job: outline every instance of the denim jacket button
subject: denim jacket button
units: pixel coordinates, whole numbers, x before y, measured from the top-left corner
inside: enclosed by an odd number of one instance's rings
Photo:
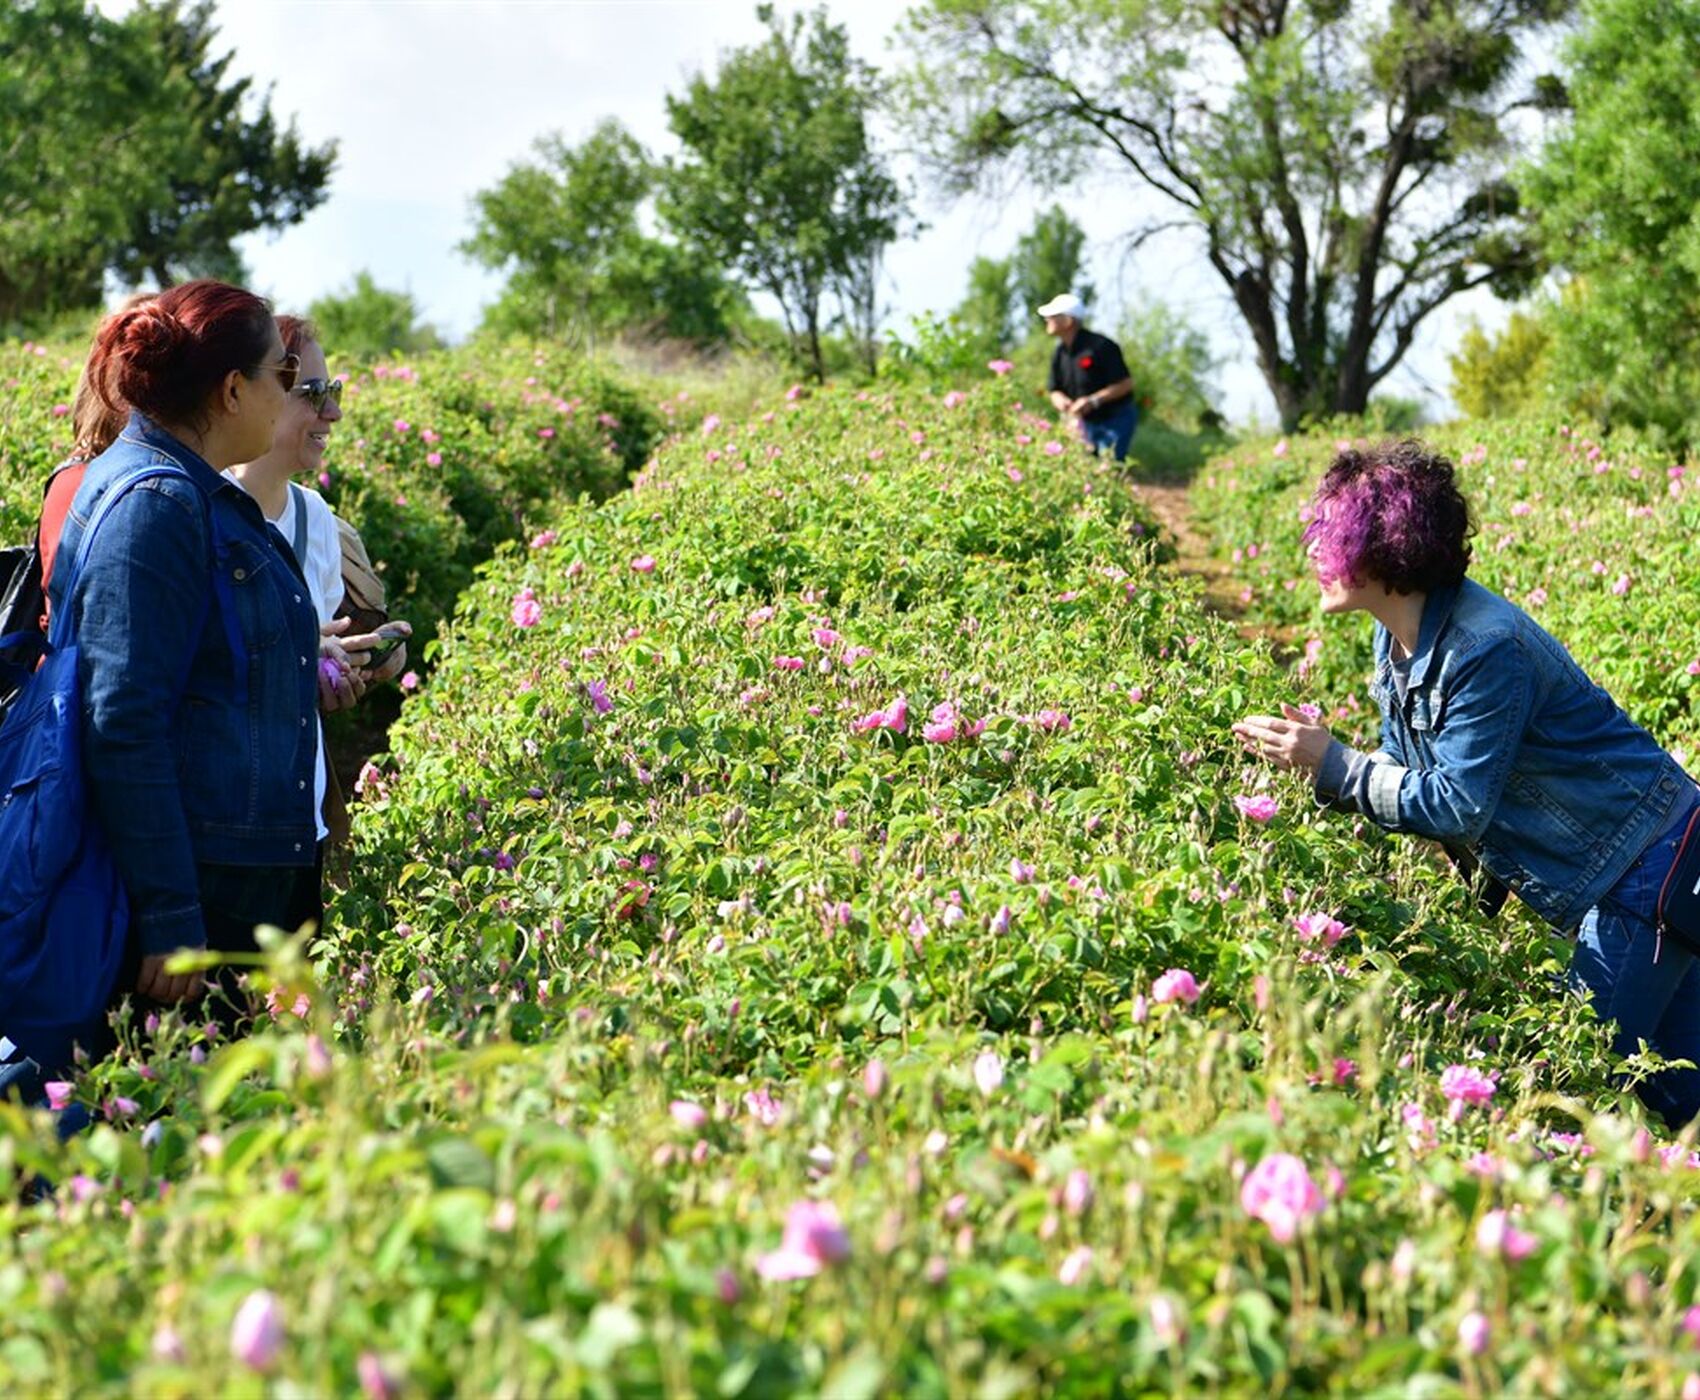
[[[244,581],[247,576],[247,571],[242,568],[236,568],[233,572],[233,579],[238,582]]]
[[[305,780],[298,780],[298,790],[303,790],[306,788],[306,784]]]

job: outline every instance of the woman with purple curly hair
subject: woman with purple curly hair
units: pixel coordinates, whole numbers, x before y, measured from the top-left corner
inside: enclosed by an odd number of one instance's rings
[[[1560,931],[1578,931],[1571,981],[1591,996],[1602,1019],[1616,1022],[1614,1049],[1631,1055],[1643,1041],[1666,1058],[1700,1060],[1700,968],[1692,951],[1661,935],[1656,916],[1658,895],[1700,794],[1676,761],[1586,676],[1561,645],[1522,610],[1467,578],[1473,526],[1450,461],[1417,441],[1340,452],[1316,489],[1305,537],[1327,614],[1367,611],[1375,619],[1373,695],[1382,713],[1380,746],[1370,754],[1351,749],[1290,705],[1278,716],[1251,715],[1233,727],[1247,749],[1277,765],[1310,773],[1320,803],[1369,817],[1384,828],[1439,840],[1474,882],[1488,912],[1496,912],[1509,890]],[[1700,1070],[1666,1070],[1636,1085],[1643,1100],[1676,1126],[1700,1114]]]

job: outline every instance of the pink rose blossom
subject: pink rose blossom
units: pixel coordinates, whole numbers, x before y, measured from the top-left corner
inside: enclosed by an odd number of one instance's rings
[[[1321,940],[1326,947],[1333,948],[1348,931],[1347,926],[1325,913],[1308,913],[1293,919],[1293,926],[1304,941]]]
[[[1279,1243],[1286,1244],[1293,1240],[1302,1221],[1319,1213],[1324,1208],[1324,1197],[1301,1160],[1292,1154],[1279,1153],[1262,1159],[1247,1175],[1241,1187],[1241,1205],[1248,1215],[1263,1222]]]
[[[805,1200],[792,1205],[787,1215],[780,1245],[777,1250],[760,1256],[756,1266],[759,1276],[770,1281],[785,1281],[813,1277],[828,1265],[839,1263],[850,1255],[850,1243],[834,1205]]]
[[[657,562],[653,556],[646,554],[633,558],[629,566],[633,571],[646,574],[651,573],[655,570]]]
[[[1170,969],[1156,979],[1152,989],[1152,999],[1160,1004],[1178,1001],[1191,1005],[1199,999],[1200,989],[1192,972],[1182,969]]]
[[[1487,1075],[1472,1067],[1460,1064],[1452,1064],[1442,1072],[1440,1083],[1442,1093],[1455,1103],[1481,1106],[1489,1102],[1496,1091],[1496,1076]]]
[[[230,1337],[231,1354],[245,1366],[257,1371],[268,1371],[276,1361],[285,1340],[281,1309],[277,1298],[269,1290],[259,1289],[249,1294],[240,1307],[233,1321]]]
[[[1275,798],[1266,794],[1237,794],[1234,799],[1235,805],[1244,816],[1253,821],[1261,824],[1269,821],[1279,812],[1279,803]]]
[[[806,665],[804,658],[794,656],[780,655],[773,659],[773,667],[777,670],[794,672],[803,670]]]
[[[685,1100],[673,1100],[669,1106],[669,1112],[673,1120],[689,1131],[700,1131],[708,1122],[708,1113],[700,1104]]]
[[[855,721],[852,726],[855,732],[862,733],[877,729],[883,729],[895,733],[905,733],[907,725],[907,702],[904,696],[899,695],[883,709],[872,712]]]
[[[528,587],[522,589],[513,597],[511,609],[511,619],[514,625],[526,629],[534,627],[540,622],[542,609],[532,589]]]

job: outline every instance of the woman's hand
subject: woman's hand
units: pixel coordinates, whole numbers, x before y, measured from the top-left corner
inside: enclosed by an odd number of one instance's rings
[[[144,956],[135,986],[138,993],[160,1003],[178,1003],[198,997],[203,989],[203,980],[200,972],[172,975],[165,972],[165,965],[174,954],[169,953]]]
[[[369,685],[385,682],[400,674],[407,665],[407,649],[404,641],[386,655],[380,656],[375,664],[368,664],[364,672],[365,681]],[[392,619],[378,628],[374,636],[381,640],[398,637],[404,639],[410,637],[412,632],[411,624],[402,619]]]
[[[1283,703],[1281,717],[1252,715],[1233,725],[1232,731],[1250,753],[1267,760],[1279,768],[1301,770],[1313,775],[1320,766],[1333,739],[1330,731],[1293,706]]]
[[[318,669],[320,709],[326,714],[353,707],[365,693],[366,683],[360,667],[368,655],[364,650],[351,652],[336,634],[347,629],[348,619],[336,619],[321,628],[320,658]],[[346,639],[351,642],[363,639]]]

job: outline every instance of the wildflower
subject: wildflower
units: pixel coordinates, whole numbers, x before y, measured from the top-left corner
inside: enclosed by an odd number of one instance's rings
[[[537,436],[544,441],[552,440],[555,436],[555,430],[551,427],[544,427],[537,430]]]
[[[1072,719],[1067,713],[1060,710],[1047,708],[1040,711],[1034,721],[1042,731],[1048,733],[1058,733],[1067,732],[1072,726]]]
[[[403,691],[410,692],[417,690],[420,684],[420,678],[417,672],[410,670],[401,675],[398,683]]]
[[[1169,1297],[1159,1293],[1151,1299],[1148,1311],[1154,1337],[1163,1347],[1171,1347],[1182,1343],[1186,1336],[1186,1328],[1183,1316]]]
[[[1538,1241],[1536,1237],[1519,1229],[1511,1222],[1508,1212],[1502,1209],[1489,1212],[1482,1218],[1477,1227],[1475,1241],[1478,1252],[1489,1257],[1502,1257],[1516,1263],[1529,1256],[1537,1248]]]
[[[710,413],[703,418],[700,429],[703,436],[711,436],[722,425],[722,420],[719,414]]]
[[[614,707],[612,700],[608,697],[606,683],[600,680],[592,680],[586,684],[585,689],[587,697],[594,710],[599,714],[606,714],[611,712]]]
[[[394,1400],[401,1392],[400,1383],[387,1372],[379,1356],[373,1351],[363,1351],[357,1361],[356,1372],[361,1389],[367,1400]]]
[[[958,737],[958,717],[954,706],[947,702],[939,705],[931,713],[930,721],[923,725],[922,732],[924,740],[931,743],[950,743]]]
[[[907,699],[899,694],[884,710],[875,711],[855,721],[852,726],[855,732],[861,733],[876,729],[884,729],[896,733],[905,733],[907,724]]]
[[[1152,999],[1160,1004],[1179,1000],[1191,1006],[1200,997],[1200,989],[1192,973],[1183,969],[1169,969],[1157,979],[1152,988]]]
[[[1285,1245],[1292,1241],[1301,1222],[1323,1210],[1324,1198],[1301,1160],[1291,1154],[1279,1153],[1262,1159],[1247,1175],[1241,1187],[1241,1205],[1248,1215],[1263,1222],[1277,1241]]]
[[[848,1236],[833,1205],[805,1200],[793,1204],[788,1212],[779,1249],[758,1258],[756,1269],[762,1278],[772,1281],[782,1281],[814,1277],[823,1267],[843,1261],[851,1253]]]
[[[1440,1085],[1442,1093],[1456,1105],[1484,1105],[1492,1098],[1496,1090],[1495,1076],[1487,1075],[1472,1067],[1459,1064],[1454,1064],[1447,1067],[1441,1075]]]
[[[775,1127],[783,1119],[783,1107],[766,1088],[745,1093],[744,1100],[747,1111],[764,1127]]]
[[[829,649],[840,641],[840,634],[831,628],[824,626],[814,628],[811,635],[816,644],[825,649]]]
[[[1611,590],[1614,595],[1620,597],[1628,594],[1632,584],[1631,576],[1626,573],[1619,576],[1612,586]]]
[[[988,361],[987,367],[994,375],[1002,377],[1010,373],[1014,367],[1014,363],[1001,357]]]
[[[657,562],[653,556],[646,554],[633,558],[629,566],[633,571],[646,574],[651,573],[655,570]]]
[[[1284,437],[1276,443],[1272,451],[1272,455],[1278,458],[1286,457],[1289,451],[1289,444]]]
[[[59,1111],[68,1107],[72,1099],[75,1087],[73,1083],[65,1081],[48,1081],[43,1086],[48,1098],[49,1109]]]
[[[185,1362],[187,1353],[181,1338],[176,1330],[169,1322],[161,1321],[156,1327],[151,1340],[151,1352],[156,1359],[177,1364]]]
[[[1293,925],[1303,940],[1309,942],[1320,938],[1325,946],[1331,948],[1336,945],[1348,930],[1344,924],[1324,913],[1309,913],[1293,919]]]
[[[872,649],[865,646],[852,645],[844,648],[840,658],[842,664],[847,668],[853,668],[858,661],[872,655]]]
[[[1277,813],[1280,807],[1277,799],[1266,794],[1237,794],[1234,799],[1235,805],[1244,816],[1253,821],[1261,824],[1270,821]]]
[[[1077,1168],[1068,1173],[1063,1190],[1063,1206],[1071,1216],[1080,1217],[1091,1207],[1095,1194],[1089,1173],[1085,1169]]]
[[[1093,1262],[1094,1252],[1090,1246],[1080,1245],[1070,1252],[1064,1259],[1058,1270],[1058,1280],[1065,1285],[1072,1286],[1080,1282],[1087,1274]]]
[[[536,599],[534,591],[527,587],[521,589],[514,597],[511,608],[511,619],[515,626],[527,629],[537,626],[541,618],[541,606]]]
[[[1063,444],[1055,439],[1045,441],[1042,449],[1046,455],[1053,456],[1061,455],[1065,450]]]
[[[780,655],[773,659],[773,667],[777,670],[794,672],[804,670],[806,663],[803,657]]]
[[[269,1290],[259,1289],[249,1294],[240,1307],[233,1321],[230,1337],[230,1348],[233,1356],[252,1370],[266,1371],[274,1364],[285,1340],[280,1306],[276,1297]]]
[[[1486,1350],[1489,1344],[1491,1333],[1490,1322],[1481,1311],[1472,1311],[1459,1321],[1457,1334],[1460,1346],[1467,1355],[1478,1356]]]
[[[973,1067],[973,1078],[982,1095],[989,1098],[999,1090],[1004,1082],[1004,1067],[1002,1059],[995,1050],[987,1049],[976,1058]]]
[[[1008,933],[1013,923],[1013,912],[1008,904],[1002,904],[992,918],[988,926],[990,932],[998,937]]]
[[[876,1058],[868,1062],[863,1071],[863,1089],[869,1099],[878,1099],[884,1094],[889,1082],[888,1072],[882,1061]]]
[[[702,1106],[694,1102],[685,1100],[673,1100],[669,1106],[669,1112],[674,1121],[691,1131],[699,1131],[708,1123],[708,1114]]]
[[[967,396],[962,391],[952,390],[945,394],[942,401],[945,408],[955,408],[965,401]]]

